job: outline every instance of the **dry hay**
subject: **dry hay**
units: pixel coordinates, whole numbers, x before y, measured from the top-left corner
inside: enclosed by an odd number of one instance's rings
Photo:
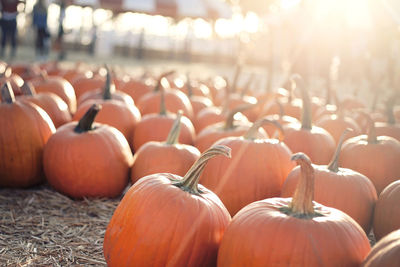
[[[120,199],[109,200],[101,199],[75,201],[56,192],[45,185],[34,189],[20,190],[0,189],[0,266],[106,266],[102,250],[103,239],[106,227]]]
[[[110,219],[120,199],[98,199],[75,201],[54,191],[46,185],[34,189],[20,190],[0,189],[0,266],[106,266],[102,251],[104,233]],[[375,242],[374,237],[371,231],[369,238],[372,246]]]

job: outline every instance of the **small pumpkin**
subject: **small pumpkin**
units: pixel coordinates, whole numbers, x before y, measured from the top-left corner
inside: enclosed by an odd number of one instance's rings
[[[367,113],[362,113],[369,123],[368,135],[362,135],[348,139],[343,145],[339,162],[342,167],[351,169],[361,173],[368,177],[373,183],[376,189],[378,195],[388,185],[400,177],[400,166],[399,162],[400,156],[400,142],[391,137],[385,136],[376,136],[374,123]]]
[[[31,80],[33,86],[38,93],[45,92],[49,92],[54,93],[63,99],[63,101],[67,104],[71,114],[75,113],[77,106],[76,97],[74,89],[71,84],[65,79],[59,76],[48,76],[46,73],[42,72],[40,77]]]
[[[314,200],[320,204],[341,210],[353,218],[364,230],[367,235],[370,231],[372,222],[374,207],[377,200],[377,194],[374,186],[368,178],[360,173],[346,168],[339,168],[338,162],[340,154],[341,147],[347,133],[347,129],[342,135],[334,155],[329,165],[313,165],[315,178]],[[301,172],[300,167],[296,167],[289,174],[282,187],[282,197],[288,197],[292,196],[298,182],[301,178]],[[348,201],[351,197],[351,202]]]
[[[229,147],[215,146],[203,154],[183,177],[167,173],[160,173],[147,176],[142,178],[129,189],[114,212],[106,231],[103,244],[104,256],[109,267],[132,266],[215,266],[219,245],[225,229],[231,220],[229,213],[216,195],[206,188],[198,183],[199,176],[209,159],[217,155],[229,156]]]
[[[183,144],[179,144],[178,141],[180,133],[182,112],[179,112],[173,124],[165,142],[151,141],[146,143],[136,151],[133,159],[133,163],[131,171],[131,180],[133,184],[142,177],[156,173],[172,173],[183,177],[189,169],[200,156],[200,153],[198,149],[190,145]]]
[[[164,95],[163,91],[161,91],[160,108],[160,112],[157,114],[148,114],[143,116],[140,122],[136,125],[135,129],[131,138],[131,143],[133,146],[134,151],[137,151],[141,146],[150,141],[164,141],[167,137],[170,129],[176,117],[176,114],[172,114],[167,111],[165,106]],[[192,145],[195,137],[195,131],[192,123],[187,117],[183,116],[181,120],[181,131],[179,139],[179,143],[185,144]]]
[[[252,124],[249,122],[244,120],[236,121],[234,120],[236,113],[240,112],[249,108],[253,107],[254,105],[245,104],[234,109],[229,112],[226,116],[225,122],[222,122],[211,125],[202,130],[196,137],[194,141],[194,145],[198,148],[200,152],[204,151],[217,141],[225,137],[234,136],[240,136],[249,130]],[[259,137],[267,137],[267,135],[263,129],[258,129]]]
[[[312,125],[310,99],[307,91],[301,78],[295,75],[293,79],[299,84],[303,95],[303,111],[301,125],[297,124],[288,124],[284,126],[285,133],[285,137],[284,141],[291,150],[293,152],[303,152],[308,155],[315,164],[328,164],[335,150],[335,141],[331,135],[327,131],[322,128],[318,127]]]
[[[37,105],[43,109],[49,116],[54,124],[56,128],[70,121],[71,121],[71,115],[68,108],[67,104],[57,95],[53,93],[48,92],[44,92],[37,94],[34,88],[29,82],[25,82],[21,88],[23,96],[18,97],[18,100],[33,103]]]
[[[302,176],[292,198],[271,198],[254,202],[246,206],[236,214],[226,230],[223,237],[218,254],[218,267],[233,266],[309,266],[359,266],[371,249],[367,236],[359,225],[350,217],[341,211],[313,202],[314,178],[313,168],[310,160],[303,152],[292,155],[292,159],[301,165]]]
[[[1,146],[0,153],[0,187],[29,187],[44,181],[42,162],[44,147],[50,137],[55,131],[54,125],[47,113],[35,104],[23,102],[15,99],[10,83],[6,82],[1,88],[1,94],[2,102],[0,102],[0,142]]]
[[[396,231],[394,231],[387,235],[377,243],[373,246],[370,252],[364,261],[361,267],[396,267],[400,266],[400,229]]]
[[[380,239],[389,233],[400,228],[400,180],[397,180],[388,185],[381,193],[376,204],[373,223],[373,226],[375,237],[378,241]]]
[[[281,125],[265,120],[260,120],[255,122],[251,128],[242,136],[228,137],[219,140],[214,144],[223,145],[232,148],[232,159],[228,160],[222,157],[217,157],[211,160],[205,169],[201,177],[200,182],[218,195],[232,216],[245,206],[255,201],[271,197],[276,197],[280,195],[282,185],[287,176],[294,166],[294,164],[290,159],[291,151],[284,143],[277,139],[259,138],[258,130],[263,124],[268,123],[275,124],[283,136]]]
[[[79,122],[71,122],[61,126],[53,136],[49,140],[44,149],[43,164],[46,177],[50,185],[60,192],[73,198],[96,197],[115,197],[121,194],[128,182],[129,174],[133,158],[129,145],[122,133],[113,127],[104,124],[94,123],[95,118],[101,107],[98,105],[93,105],[81,119]]]

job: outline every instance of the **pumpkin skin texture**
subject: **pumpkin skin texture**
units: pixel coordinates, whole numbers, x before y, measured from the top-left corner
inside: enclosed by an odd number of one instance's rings
[[[201,185],[194,184],[198,194],[184,184],[190,172],[183,178],[174,174],[163,173],[150,175],[142,178],[129,189],[115,211],[106,230],[103,246],[104,255],[109,267],[140,266],[216,266],[218,248],[225,229],[230,221],[230,215],[216,195]]]
[[[377,240],[381,239],[383,237],[389,233],[400,228],[400,180],[397,180],[386,187],[379,196],[379,198],[376,204],[373,223],[374,233]]]
[[[136,125],[138,124],[141,119],[140,111],[133,105],[128,105],[123,102],[116,100],[111,99],[109,100],[100,99],[98,100],[88,100],[81,104],[74,115],[72,120],[76,121],[82,118],[82,117],[93,104],[100,104],[102,108],[96,117],[95,121],[97,122],[106,124],[116,128],[124,135],[127,140],[130,140]]]
[[[352,118],[348,117],[333,115],[328,115],[321,117],[317,122],[316,120],[315,125],[324,129],[330,133],[334,139],[336,144],[338,143],[342,134],[345,129],[349,128],[353,130],[352,132],[347,135],[346,139],[357,136],[357,135],[361,134],[361,130],[359,126],[357,124]]]
[[[60,97],[61,97],[68,106],[71,114],[75,113],[77,106],[76,97],[74,89],[70,83],[66,80],[60,77],[52,76],[49,77],[45,76],[46,77],[41,77],[32,80],[32,84],[35,89],[37,93],[45,92],[49,92],[54,93]]]
[[[275,139],[253,139],[242,137],[229,137],[218,140],[215,144],[229,146],[232,150],[232,159],[226,160],[222,157],[218,157],[211,159],[205,168],[200,180],[202,184],[217,194],[224,204],[232,216],[245,206],[255,201],[271,197],[280,196],[282,184],[295,165],[290,159],[291,155],[290,149],[284,144]]]
[[[374,246],[361,266],[366,267],[383,267],[381,266],[390,267],[396,267],[400,266],[400,230],[398,230],[393,232],[386,236],[377,243]]]
[[[284,126],[285,133],[285,137],[284,141],[287,145],[294,153],[299,152],[303,152],[308,155],[315,164],[328,164],[335,150],[335,142],[332,136],[325,130],[319,127],[313,126],[311,130],[301,128],[301,126],[297,124],[289,124]]]
[[[335,141],[331,135],[324,129],[312,125],[312,120],[311,101],[302,79],[296,76],[294,79],[301,84],[300,88],[302,92],[302,96],[303,102],[302,106],[303,110],[301,125],[296,123],[284,125],[285,137],[284,141],[293,153],[302,152],[306,154],[316,164],[328,164],[335,151]],[[287,113],[285,109],[285,114],[292,115]]]
[[[10,102],[6,102],[7,96],[2,92],[3,100],[0,104],[0,187],[29,187],[44,181],[43,169],[42,164],[43,149],[51,135],[55,132],[55,128],[50,118],[43,109],[34,104],[14,100],[14,96],[11,90],[11,86],[7,84],[1,88],[3,89],[8,86],[8,95],[12,95]]]
[[[152,141],[145,144],[135,153],[131,173],[131,180],[133,184],[140,178],[151,174],[160,173],[172,173],[183,177],[200,156],[200,152],[194,147],[190,145],[180,144],[179,145],[178,140],[180,133],[182,112],[180,111],[177,115],[165,142],[158,142]]]
[[[26,83],[21,87],[21,89],[24,95],[17,98],[19,99],[17,100],[34,103],[43,109],[49,116],[54,124],[56,128],[70,121],[71,121],[71,115],[68,108],[67,104],[57,95],[53,93],[47,92],[36,94],[36,93],[33,87]]]
[[[293,198],[271,198],[251,203],[237,213],[226,230],[223,237],[218,254],[218,267],[233,266],[321,266],[359,266],[370,250],[369,241],[361,227],[350,217],[341,211],[321,205],[312,201],[313,189],[313,179],[311,163],[308,158],[306,169],[307,179],[302,178],[297,188]],[[298,153],[292,156],[292,160],[302,153]],[[279,239],[279,246],[275,243]],[[300,163],[302,167],[304,163]]]
[[[122,193],[127,184],[129,176],[129,171],[132,164],[133,157],[128,143],[120,131],[113,127],[103,124],[95,123],[87,130],[80,132],[75,132],[78,122],[71,122],[60,127],[56,133],[49,140],[45,148],[44,153],[43,160],[46,177],[50,185],[60,192],[73,198],[94,197],[115,197]]]
[[[151,141],[141,146],[134,156],[133,164],[131,172],[131,180],[133,184],[142,177],[152,174],[159,173],[170,173],[183,176],[200,156],[200,152],[194,146],[182,144],[170,145],[160,142]]]
[[[359,173],[349,169],[342,168],[337,172],[332,172],[325,166],[313,165],[315,172],[315,183],[314,200],[323,205],[338,209],[344,212],[353,218],[363,228],[366,233],[370,232],[373,215],[373,212],[377,196],[375,188],[371,181],[365,176]],[[300,177],[300,168],[296,167],[289,174],[282,187],[282,192],[281,197],[285,198],[291,196],[295,189],[297,183]],[[349,204],[349,198],[353,199]]]
[[[368,177],[373,183],[376,189],[378,195],[388,185],[400,177],[400,142],[393,138],[382,136],[377,137],[377,143],[369,143],[366,135],[361,135],[347,140],[343,145],[339,162],[339,164],[345,168],[351,169],[361,173]]]
[[[162,141],[166,140],[169,131],[176,117],[175,114],[148,114],[143,116],[140,122],[136,125],[132,139],[133,148],[136,151],[143,145],[147,142],[152,141]],[[186,117],[182,117],[181,124],[181,133],[179,139],[179,143],[185,144],[192,145],[195,137],[195,133],[193,125],[190,120]]]

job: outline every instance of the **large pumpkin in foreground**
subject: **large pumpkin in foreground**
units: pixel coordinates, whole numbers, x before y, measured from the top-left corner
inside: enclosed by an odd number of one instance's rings
[[[115,197],[122,193],[128,182],[130,168],[132,164],[133,157],[128,143],[120,131],[113,127],[103,124],[97,123],[93,123],[96,115],[101,107],[95,104],[82,118],[79,122],[71,122],[60,127],[54,135],[49,140],[45,147],[43,159],[44,169],[48,182],[57,190],[73,198],[94,197]]]
[[[301,166],[303,175],[292,198],[271,198],[255,202],[245,207],[236,214],[224,234],[218,254],[218,267],[233,266],[250,266],[254,267],[277,266],[305,266],[309,267],[316,266],[359,266],[370,250],[369,241],[361,227],[346,214],[333,208],[326,207],[312,201],[314,178],[313,169],[309,158],[301,153],[292,156]]]
[[[103,246],[105,258],[109,267],[150,266],[215,266],[217,258],[217,253],[224,231],[231,219],[229,213],[216,195],[206,188],[197,184],[199,176],[207,161],[212,157],[218,154],[229,155],[229,148],[221,146],[215,146],[204,153],[183,178],[177,175],[166,173],[153,174],[142,178],[130,188],[115,211],[106,230]]]
[[[44,181],[42,162],[43,149],[50,136],[55,132],[55,128],[50,118],[45,111],[34,104],[15,101],[14,95],[10,85],[8,82],[2,86],[1,91],[2,100],[0,103],[0,187],[28,187]]]

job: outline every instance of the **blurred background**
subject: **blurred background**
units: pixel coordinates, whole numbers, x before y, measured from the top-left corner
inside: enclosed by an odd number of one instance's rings
[[[48,1],[48,28],[51,35],[50,47],[54,45],[61,20],[65,32],[64,39],[66,59],[82,58],[82,53],[95,60],[122,58],[131,62],[143,64],[152,60],[195,65],[201,63],[232,72],[236,65],[256,66],[258,73],[263,75],[262,88],[284,85],[287,80],[285,74],[296,72],[304,76],[313,86],[337,79],[351,84],[364,82],[366,76],[371,87],[378,83],[384,86],[394,86],[398,82],[395,73],[399,71],[400,41],[400,1],[394,0],[210,0],[67,0],[65,9],[60,7],[61,1]],[[32,28],[32,10],[37,0],[27,0],[25,5],[21,4],[17,20],[18,24],[19,58],[29,59],[29,49],[35,43],[35,32]],[[358,90],[353,85],[351,90]]]

